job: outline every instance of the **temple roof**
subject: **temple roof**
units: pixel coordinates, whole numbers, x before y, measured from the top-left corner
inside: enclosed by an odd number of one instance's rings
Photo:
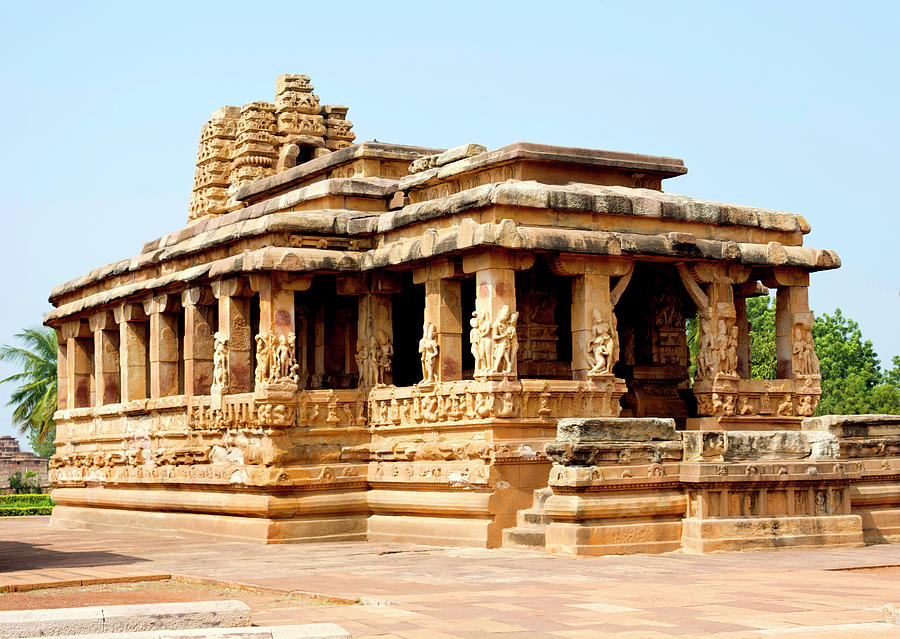
[[[55,288],[49,299],[58,307],[45,318],[51,321],[119,300],[197,280],[264,270],[337,273],[389,268],[488,245],[526,251],[645,256],[656,259],[729,261],[755,267],[790,266],[809,271],[837,268],[841,262],[833,251],[802,247],[802,236],[811,230],[802,216],[780,211],[708,201],[660,191],[660,181],[686,172],[681,159],[521,143],[490,151],[472,144],[447,151],[364,141],[244,186],[235,197],[244,207],[228,213],[208,216],[144,245],[140,254],[99,268]]]

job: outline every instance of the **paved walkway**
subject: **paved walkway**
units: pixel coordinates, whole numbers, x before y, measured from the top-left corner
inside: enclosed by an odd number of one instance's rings
[[[150,535],[49,529],[47,517],[0,519],[0,591],[47,584],[179,575],[364,602],[360,605],[327,606],[290,602],[281,608],[257,612],[252,619],[256,625],[335,621],[358,637],[446,638],[565,637],[743,637],[900,637],[900,627],[881,624],[881,605],[900,600],[900,545],[881,545],[855,549],[714,554],[701,556],[676,553],[574,559],[513,550],[456,549],[365,542],[291,545],[261,545],[154,537]]]

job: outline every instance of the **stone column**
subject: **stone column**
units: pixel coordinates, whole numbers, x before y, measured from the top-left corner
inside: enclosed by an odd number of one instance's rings
[[[612,368],[618,360],[619,344],[614,306],[628,285],[633,269],[633,262],[629,259],[611,256],[559,255],[551,261],[551,267],[556,274],[572,278],[571,330],[572,334],[572,375],[574,380],[584,380],[591,376],[613,375]],[[603,342],[603,353],[598,361],[594,341]],[[611,289],[611,277],[620,277],[615,287]]]
[[[58,410],[66,410],[68,407],[68,395],[67,391],[69,386],[68,379],[67,348],[67,341],[64,336],[62,326],[55,327],[57,339],[57,382]]]
[[[223,394],[230,394],[250,392],[253,388],[252,353],[253,349],[250,321],[250,297],[253,293],[243,278],[232,278],[230,279],[214,281],[212,285],[213,293],[218,301],[218,332],[226,341],[228,369],[227,373],[228,387],[223,390]]]
[[[148,352],[147,317],[142,303],[124,303],[114,310],[115,319],[119,327],[120,368],[121,376],[120,393],[121,401],[125,402],[140,399],[145,399],[148,395]]]
[[[776,305],[776,339],[777,373],[778,378],[789,379],[801,377],[815,377],[819,375],[818,361],[814,354],[812,336],[813,314],[809,311],[808,296],[809,273],[793,268],[774,268],[772,279],[764,283],[770,286],[777,286]]]
[[[259,322],[259,332],[257,343],[253,345],[257,353],[257,369],[254,376],[258,390],[260,384],[272,379],[274,374],[272,367],[275,362],[275,355],[282,337],[293,354],[293,364],[297,363],[295,350],[296,344],[295,292],[309,290],[313,279],[312,275],[292,275],[284,273],[263,273],[250,276],[250,287],[259,294],[260,315]]]
[[[93,341],[88,322],[81,320],[71,320],[62,325],[63,336],[66,341],[66,377],[68,381],[68,408],[90,407],[91,399],[93,368]]]
[[[495,249],[464,256],[462,262],[463,272],[475,274],[476,286],[475,315],[469,320],[473,338],[477,333],[480,343],[478,347],[473,346],[473,352],[476,356],[476,377],[499,378],[517,378],[517,356],[518,344],[515,332],[515,326],[518,316],[516,308],[515,271],[532,267],[534,260],[533,255],[512,253]],[[505,339],[497,333],[506,332]]]
[[[119,358],[119,330],[111,311],[103,311],[90,317],[90,328],[94,338],[95,407],[120,402],[120,386],[121,376]]]
[[[462,273],[457,271],[454,263],[448,260],[441,260],[414,271],[414,283],[425,285],[425,300],[423,336],[430,324],[435,327],[438,350],[438,360],[437,375],[438,381],[448,381],[462,379],[462,335],[463,325],[461,295],[461,283],[458,277]]]
[[[698,355],[697,380],[713,380],[719,375],[737,378],[738,362],[738,337],[737,314],[734,298],[734,286],[745,283],[750,274],[749,268],[738,265],[696,263],[689,266],[681,263],[677,266],[682,280],[700,312],[700,351]],[[698,284],[706,285],[705,292]]]
[[[144,310],[149,319],[150,398],[178,395],[180,390],[179,375],[180,359],[178,315],[179,305],[179,295],[161,294],[144,301]]]
[[[214,310],[212,306],[216,301],[211,289],[207,287],[193,287],[182,292],[181,301],[184,312],[184,334],[183,338],[184,372],[184,392],[186,396],[200,396],[209,394],[213,378],[214,333],[215,329],[213,318]]]
[[[359,304],[357,358],[361,388],[380,384],[391,385],[393,381],[392,371],[394,334],[393,336],[392,303],[391,295],[400,293],[402,289],[399,280],[388,275],[374,275],[369,283],[364,286],[365,292],[359,295]]]

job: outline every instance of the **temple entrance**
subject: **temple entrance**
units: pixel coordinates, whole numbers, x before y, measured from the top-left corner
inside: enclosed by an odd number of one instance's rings
[[[690,387],[689,356],[685,327],[685,319],[696,314],[696,307],[686,292],[675,267],[669,264],[638,262],[630,283],[616,307],[621,355],[614,371],[617,376],[626,380],[628,391],[621,401],[623,417],[666,417],[675,419],[679,428],[684,428],[686,418],[696,414],[695,401]]]

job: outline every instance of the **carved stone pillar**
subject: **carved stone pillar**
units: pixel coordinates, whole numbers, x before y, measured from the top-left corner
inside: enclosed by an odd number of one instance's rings
[[[700,416],[715,415],[731,417],[739,410],[737,397],[738,387],[738,321],[734,298],[734,287],[746,283],[750,273],[750,268],[734,264],[678,263],[679,274],[689,294],[699,309],[699,349],[697,361],[697,374],[693,388],[698,401],[698,412]],[[705,285],[705,290],[699,285]]]
[[[91,405],[92,378],[93,368],[93,340],[88,323],[83,320],[73,320],[62,324],[62,330],[63,336],[66,341],[66,375],[68,382],[68,408],[74,408],[87,407]]]
[[[282,273],[263,273],[250,276],[250,287],[259,294],[260,317],[259,322],[259,333],[253,346],[256,350],[256,368],[254,375],[256,392],[261,392],[264,385],[275,384],[285,384],[284,392],[296,392],[299,379],[299,368],[296,355],[296,343],[295,292],[309,290],[313,279],[312,275],[293,276]]]
[[[225,344],[227,370],[225,375],[226,387],[222,390],[222,394],[244,393],[252,391],[254,373],[252,369],[252,341],[250,319],[250,298],[252,292],[244,279],[238,278],[213,281],[212,286],[213,293],[218,301],[218,334]]]
[[[713,380],[719,375],[737,378],[738,352],[738,338],[737,315],[734,299],[734,286],[746,282],[750,269],[737,265],[699,263],[688,266],[682,263],[678,267],[680,276],[688,291],[700,311],[700,350],[698,355],[697,380]],[[697,283],[707,286],[705,292]]]
[[[142,303],[124,303],[114,310],[115,319],[119,327],[120,362],[121,380],[120,389],[121,401],[125,402],[140,399],[145,399],[148,395],[148,333],[147,326],[148,320]]]
[[[209,394],[213,378],[214,333],[216,328],[214,324],[214,310],[212,306],[216,301],[209,287],[193,287],[182,292],[181,302],[184,310],[184,334],[183,338],[184,374],[184,392],[186,396],[200,396]]]
[[[438,362],[435,381],[449,381],[462,379],[462,335],[463,325],[462,318],[461,283],[459,279],[451,279],[459,276],[454,263],[445,260],[429,264],[414,272],[414,283],[425,285],[425,299],[423,336],[427,338],[427,332],[432,325],[438,347]]]
[[[400,293],[402,289],[398,280],[386,275],[377,275],[372,277],[367,291],[359,296],[359,305],[357,362],[359,370],[359,386],[392,385],[393,346],[394,340],[391,295]]]
[[[518,345],[516,326],[518,317],[516,307],[515,271],[532,267],[534,260],[533,255],[512,253],[496,249],[464,256],[462,262],[463,272],[475,274],[476,286],[475,314],[470,320],[473,354],[475,358],[475,377],[480,378],[517,378],[516,364]]]
[[[68,407],[68,386],[67,341],[64,336],[62,327],[56,327],[57,345],[57,390],[58,402],[57,406],[58,410],[66,410]]]
[[[776,304],[776,339],[777,373],[778,378],[792,379],[819,376],[818,360],[814,353],[812,337],[813,315],[809,310],[808,297],[809,276],[807,272],[789,268],[775,268],[773,274],[773,279],[765,284],[777,287]]]
[[[150,398],[155,398],[176,395],[180,393],[180,348],[179,323],[180,299],[178,295],[161,294],[144,301],[144,309],[149,319]]]
[[[121,375],[119,361],[119,331],[112,313],[108,311],[103,311],[90,317],[89,324],[94,338],[95,406],[116,403],[120,402],[120,391]]]
[[[571,277],[573,289],[571,314],[572,346],[572,379],[583,380],[592,377],[613,377],[613,367],[618,360],[619,346],[617,323],[614,308],[629,282],[633,271],[633,261],[613,256],[588,256],[560,255],[552,260],[551,266],[556,274]],[[620,277],[614,289],[610,287],[611,277]]]

